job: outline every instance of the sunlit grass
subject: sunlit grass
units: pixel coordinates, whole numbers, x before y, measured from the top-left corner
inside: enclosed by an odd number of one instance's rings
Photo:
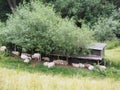
[[[60,75],[54,75],[56,76],[51,75],[47,75],[40,73],[31,73],[23,71],[13,70],[12,69],[10,70],[5,68],[1,68],[0,66],[0,90],[118,90],[120,87],[120,81],[116,81],[112,79],[107,78],[105,79],[99,79],[83,78],[79,78],[76,76],[70,77],[72,78],[68,77],[63,77]]]
[[[48,68],[43,66],[42,63],[41,63],[34,67],[30,64],[26,64],[22,62],[23,61],[18,58],[8,57],[3,56],[5,55],[0,54],[0,90],[119,90],[120,86],[120,68],[119,70],[120,62],[120,47],[117,47],[117,48],[106,50],[105,53],[106,58],[108,59],[110,63],[112,62],[112,64],[109,64],[107,65],[107,69],[104,71],[89,71],[84,69],[68,68],[57,66],[53,68]]]
[[[106,50],[105,53],[106,58],[107,58],[111,61],[120,61],[120,47],[116,47],[118,48],[110,49]]]

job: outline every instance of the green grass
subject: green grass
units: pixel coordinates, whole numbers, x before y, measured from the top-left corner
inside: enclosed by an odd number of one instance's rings
[[[120,81],[117,81],[109,78],[101,79],[96,79],[88,78],[80,77],[82,78],[77,77],[77,74],[76,76],[68,77],[64,77],[60,75],[54,75],[54,76],[49,74],[49,75],[44,74],[39,72],[37,73],[31,73],[24,71],[20,71],[16,69],[12,70],[14,69],[10,69],[2,68],[0,66],[0,90],[118,90],[120,87],[119,82],[120,84]]]
[[[120,70],[120,45],[119,47],[112,49],[107,49],[105,52],[105,57],[107,61],[108,66],[114,68],[116,68]]]
[[[118,48],[110,49],[106,50],[105,52],[106,58],[107,58],[112,61],[116,61],[120,62],[120,47],[116,47]]]
[[[114,67],[112,67],[108,66],[107,69],[102,71],[98,69],[96,69],[93,71],[89,71],[85,69],[71,68],[59,66],[56,66],[52,68],[48,68],[42,65],[42,63],[37,64],[39,65],[34,66],[30,63],[28,64],[24,63],[21,59],[17,58],[9,57],[1,57],[0,62],[0,67],[4,67],[10,69],[18,70],[19,71],[26,71],[32,73],[43,73],[47,75],[47,74],[56,75],[61,75],[67,77],[65,76],[70,77],[78,75],[76,76],[79,77],[84,77],[99,78],[104,78],[108,77],[109,78],[120,79],[120,72],[118,68]]]
[[[39,65],[33,66],[31,63],[27,64],[23,62],[20,58],[9,57],[5,57],[3,52],[0,55],[0,90],[119,90],[120,86],[120,47],[116,47],[118,48],[111,49],[107,49],[105,53],[105,57],[107,60],[107,68],[106,70],[102,70],[96,69],[93,71],[89,71],[85,69],[67,68],[69,67],[56,66],[53,68],[48,68],[42,65],[42,63],[37,64]]]
[[[120,39],[115,39],[117,40],[107,41],[107,45],[106,49],[113,49],[120,46]]]

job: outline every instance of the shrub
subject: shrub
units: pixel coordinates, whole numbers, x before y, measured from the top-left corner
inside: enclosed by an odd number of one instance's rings
[[[114,32],[116,35],[116,36],[120,38],[120,7],[119,9],[114,11],[112,14],[112,18],[118,22],[117,26],[116,24],[116,30],[115,28]]]
[[[95,36],[98,41],[112,40],[117,37],[116,36],[116,35],[114,31],[117,29],[118,21],[112,19],[114,18],[111,17],[109,18],[101,18],[97,21],[99,22],[96,22],[94,26],[93,27],[93,28],[95,32]]]
[[[88,22],[91,22],[92,24],[95,23],[99,16],[103,17],[107,17],[105,16],[109,17],[114,9],[116,7],[113,4],[108,1],[104,0],[105,1],[101,0],[42,0],[43,2],[52,3],[54,6],[55,10],[59,13],[61,13],[61,16],[64,17],[70,17],[68,18],[74,17],[77,22],[79,19],[83,19]]]
[[[0,20],[0,45],[1,47],[2,43],[4,40],[3,39],[5,38],[2,38],[2,33],[4,26],[4,22],[3,24]]]
[[[9,15],[9,19],[7,21],[5,31],[4,29],[3,34],[6,40],[6,42],[9,42],[23,47],[24,49],[43,53],[48,54],[52,52],[54,50],[62,50],[62,53],[66,53],[66,51],[70,53],[71,52],[75,50],[79,49],[79,47],[85,47],[91,40],[92,34],[87,30],[82,30],[77,27],[74,23],[73,20],[63,19],[59,17],[61,16],[56,15],[52,8],[49,6],[44,6],[41,2],[35,1],[37,2],[32,2],[28,4],[26,4],[19,6],[13,14]]]
[[[107,41],[107,47],[105,48],[109,49],[112,49],[116,47],[119,47],[120,45],[120,40],[115,40],[111,41]]]

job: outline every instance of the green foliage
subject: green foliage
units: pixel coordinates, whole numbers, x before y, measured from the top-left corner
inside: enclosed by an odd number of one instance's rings
[[[112,49],[120,46],[120,40],[113,40],[111,41],[107,41],[107,45],[106,49]]]
[[[32,67],[31,63],[27,64],[23,62],[23,61],[18,58],[9,57],[5,57],[3,56],[0,60],[0,67],[2,67],[16,70],[18,69],[20,71],[26,71],[31,73],[35,73],[35,72],[39,73],[43,73],[48,75],[49,74],[56,75],[60,75],[69,77],[73,76],[84,77],[99,78],[110,78],[120,80],[119,74],[120,76],[119,65],[120,63],[114,63],[114,62],[111,64],[110,65],[111,62],[108,63],[107,68],[106,70],[100,70],[96,68],[94,71],[89,71],[85,69],[71,68],[67,67],[69,68],[65,67],[67,68],[60,66],[56,66],[52,68],[48,68],[42,65],[42,63],[40,63],[34,67]]]
[[[0,30],[2,30],[3,24],[0,20]]]
[[[79,50],[80,46],[82,48],[86,46],[89,42],[90,43],[92,35],[88,30],[86,30],[87,28],[83,29],[85,28],[80,29],[76,26],[74,24],[73,20],[63,19],[62,19],[57,15],[55,13],[51,7],[49,6],[45,6],[40,2],[32,2],[28,4],[24,4],[20,6],[19,6],[13,14],[9,15],[9,19],[7,21],[6,26],[3,32],[2,33],[3,37],[7,40],[5,40],[8,44],[8,42],[21,46],[25,49],[27,50],[31,50],[38,51],[42,53],[48,54],[54,50],[62,50],[62,54],[71,53],[74,51]]]
[[[1,31],[2,33],[4,26],[4,22],[3,24],[0,20],[0,47],[2,43],[2,41],[4,41],[2,37]]]
[[[94,26],[93,27],[93,28],[95,32],[95,36],[98,41],[112,40],[112,39],[116,38],[116,36],[115,32],[117,28],[118,24],[118,21],[112,19],[114,18],[111,17],[109,18],[101,18],[97,21],[99,22],[96,22]]]
[[[8,0],[0,0],[0,20],[5,21],[7,19],[7,15],[5,14],[10,13],[10,11],[7,1]]]
[[[113,11],[111,17],[107,18],[101,18],[97,21],[99,22],[96,22],[94,26],[92,27],[94,27],[95,35],[95,36],[98,40],[99,41],[111,40],[117,37],[120,37],[120,9]]]
[[[120,8],[120,0],[106,0],[109,1],[114,4],[117,8]]]
[[[115,28],[114,32],[118,38],[119,36],[120,38],[120,7],[119,9],[114,11],[112,14],[112,18],[117,21],[116,30]]]
[[[50,1],[46,0],[43,0],[43,2],[48,2],[54,4],[54,6],[55,10],[59,13],[61,13],[62,17],[74,17],[74,18],[77,22],[79,19],[83,19],[87,21],[87,22],[91,22],[92,23],[96,22],[97,18],[101,16],[102,17],[106,17],[110,16],[112,11],[114,10],[115,6],[111,3],[105,0],[104,1],[102,0],[48,0]]]

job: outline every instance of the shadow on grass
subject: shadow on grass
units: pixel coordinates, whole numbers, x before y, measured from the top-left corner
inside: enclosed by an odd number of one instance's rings
[[[40,63],[35,66],[33,66],[30,62],[29,64],[25,63],[21,60],[19,58],[7,57],[3,57],[5,58],[1,58],[0,61],[0,67],[2,67],[10,69],[14,69],[20,71],[26,71],[30,73],[43,73],[47,75],[48,74],[56,75],[60,75],[69,77],[74,76],[81,77],[85,77],[100,78],[105,78],[107,77],[117,79],[117,80],[120,79],[120,71],[114,68],[110,69],[112,68],[109,68],[103,71],[96,69],[93,71],[89,71],[85,69],[71,68],[59,66],[56,66],[52,68],[48,68],[42,65],[44,64]]]

